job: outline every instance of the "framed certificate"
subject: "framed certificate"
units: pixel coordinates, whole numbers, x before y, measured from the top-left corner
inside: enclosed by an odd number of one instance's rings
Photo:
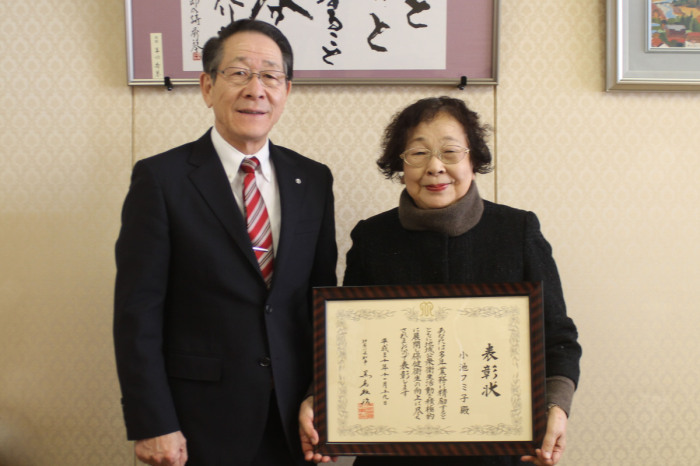
[[[540,446],[546,429],[544,341],[541,283],[509,283],[507,284],[334,287],[314,288],[314,420],[320,435],[318,451],[325,455],[400,455],[423,456],[473,455],[516,455],[533,453]]]

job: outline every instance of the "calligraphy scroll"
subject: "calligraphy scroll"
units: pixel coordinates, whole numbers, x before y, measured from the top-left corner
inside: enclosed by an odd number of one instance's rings
[[[403,0],[394,2],[371,0],[193,0],[137,2],[126,0],[130,84],[158,84],[163,78],[152,74],[151,57],[144,48],[144,39],[154,33],[162,34],[165,73],[176,84],[196,83],[202,68],[202,49],[207,40],[232,21],[251,17],[276,25],[289,39],[295,54],[295,80],[304,83],[352,82],[357,83],[398,82],[457,83],[464,75],[470,84],[495,84],[497,69],[497,26],[498,0]]]

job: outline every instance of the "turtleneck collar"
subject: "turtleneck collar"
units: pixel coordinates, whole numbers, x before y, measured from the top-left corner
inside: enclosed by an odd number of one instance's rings
[[[454,203],[444,208],[428,209],[422,209],[418,207],[405,189],[401,193],[398,211],[400,223],[406,230],[423,231],[432,231],[444,233],[452,237],[462,235],[471,229],[480,221],[484,208],[483,201],[479,194],[475,181],[473,179],[466,194]]]

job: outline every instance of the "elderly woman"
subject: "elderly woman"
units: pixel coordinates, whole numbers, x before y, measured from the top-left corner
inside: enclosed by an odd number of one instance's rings
[[[529,457],[451,457],[439,458],[358,457],[354,465],[512,465],[530,462],[540,465],[557,464],[564,450],[567,419],[578,378],[581,351],[574,322],[567,316],[559,277],[550,246],[543,236],[536,214],[481,200],[475,181],[475,173],[488,173],[491,169],[491,155],[485,141],[486,129],[480,125],[477,114],[467,108],[463,101],[446,97],[421,99],[397,114],[385,131],[382,157],[376,162],[387,178],[395,178],[405,185],[397,207],[358,223],[351,233],[353,244],[348,253],[344,286],[415,284],[483,283],[496,282],[543,282],[544,295],[547,407],[547,430],[542,446]]]

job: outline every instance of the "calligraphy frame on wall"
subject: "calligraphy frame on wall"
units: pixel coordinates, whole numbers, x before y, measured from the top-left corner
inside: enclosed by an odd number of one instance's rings
[[[369,2],[373,6],[364,13],[356,0],[351,10],[347,0],[181,0],[154,0],[144,1],[125,0],[128,73],[128,85],[198,84],[202,66],[193,66],[193,60],[201,60],[201,46],[231,19],[238,19],[251,16],[277,25],[290,40],[295,54],[294,82],[304,84],[413,84],[496,85],[498,81],[498,20],[499,0],[415,0],[393,4]],[[303,42],[313,39],[317,40],[310,45]]]
[[[313,290],[314,322],[314,422],[320,438],[317,451],[325,455],[399,455],[422,456],[479,455],[514,455],[533,454],[541,445],[546,426],[544,340],[541,283],[522,283],[501,284],[344,287],[320,287]]]
[[[607,56],[606,89],[610,91],[624,90],[629,91],[700,91],[700,54],[681,50],[665,49],[650,47],[653,10],[653,0],[607,0]]]

